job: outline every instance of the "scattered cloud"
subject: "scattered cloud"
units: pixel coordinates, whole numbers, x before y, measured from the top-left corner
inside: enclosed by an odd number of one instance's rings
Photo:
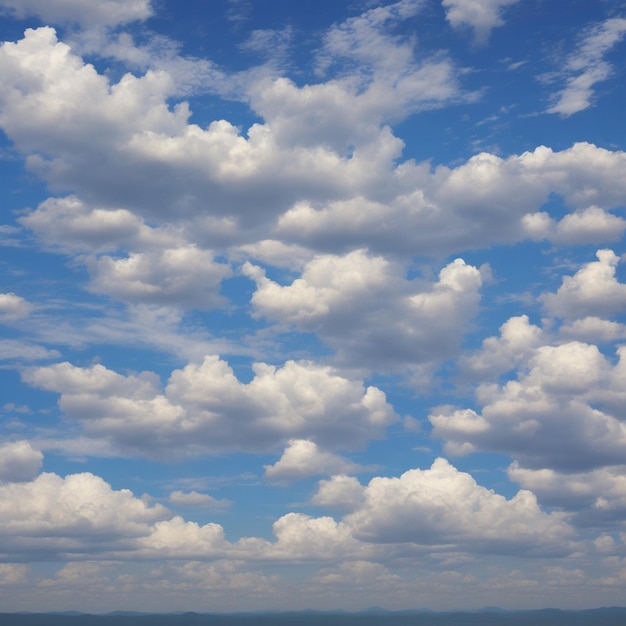
[[[551,113],[557,113],[565,117],[570,116],[591,107],[595,84],[608,80],[612,72],[612,66],[605,58],[612,48],[620,42],[626,33],[626,18],[612,18],[592,27],[585,33],[581,43],[576,51],[567,60],[565,73],[566,79],[566,86],[554,98],[555,102],[546,112]]]

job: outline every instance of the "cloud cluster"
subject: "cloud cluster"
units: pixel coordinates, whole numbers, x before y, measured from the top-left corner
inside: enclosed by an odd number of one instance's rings
[[[157,376],[148,372],[124,376],[99,365],[83,368],[64,363],[27,370],[23,373],[24,380],[34,386],[60,394],[59,405],[65,415],[79,421],[87,436],[108,441],[121,454],[137,454],[154,458],[171,457],[236,450],[259,452],[273,450],[293,438],[306,439],[326,447],[354,448],[383,435],[385,428],[397,418],[384,393],[374,386],[365,387],[361,382],[340,376],[329,367],[307,362],[288,361],[281,368],[259,363],[254,365],[254,379],[246,384],[240,382],[226,362],[216,357],[207,357],[200,363],[191,363],[182,369],[173,371],[163,391]]]
[[[404,279],[402,269],[384,258],[371,256],[361,249],[343,256],[319,255],[305,265],[300,278],[285,286],[268,279],[261,268],[248,263],[242,270],[258,284],[251,301],[256,311],[267,319],[303,331],[317,333],[325,343],[336,350],[338,360],[352,364],[367,365],[377,370],[398,364],[416,364],[444,359],[453,355],[458,348],[466,325],[477,311],[482,282],[479,270],[458,259],[441,269],[437,283]]]
[[[572,547],[573,531],[560,515],[542,513],[530,492],[520,491],[511,501],[479,485],[467,474],[458,471],[443,459],[438,459],[429,470],[412,470],[397,478],[373,478],[367,487],[361,487],[362,498],[353,500],[354,509],[339,521],[327,516],[315,517],[293,512],[280,517],[273,524],[274,541],[247,536],[232,544],[226,541],[223,528],[214,522],[200,525],[173,514],[161,505],[150,505],[127,490],[113,490],[103,479],[90,473],[74,474],[64,477],[44,472],[30,482],[0,484],[0,516],[5,560],[18,560],[27,555],[35,559],[64,559],[83,560],[97,554],[114,559],[209,559],[238,558],[294,562],[304,559],[335,562],[363,558],[386,561],[421,553],[424,548],[435,546],[443,552],[465,551],[471,553],[537,555],[550,552],[566,554]],[[202,494],[173,493],[170,501],[183,506],[208,504]]]

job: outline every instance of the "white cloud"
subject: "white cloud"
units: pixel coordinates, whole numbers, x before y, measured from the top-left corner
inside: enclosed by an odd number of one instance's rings
[[[460,28],[467,25],[473,28],[476,42],[480,44],[486,43],[493,28],[503,26],[504,22],[502,18],[503,9],[520,1],[518,0],[443,0],[442,4],[446,12],[446,18],[453,28]]]
[[[512,317],[500,326],[500,337],[489,337],[483,341],[481,350],[474,353],[466,354],[459,358],[458,363],[460,369],[463,374],[481,378],[497,376],[511,370],[525,361],[542,342],[543,338],[543,330],[537,326],[530,324],[528,316]]]
[[[132,303],[140,303],[209,309],[224,303],[225,299],[219,295],[221,281],[231,276],[231,269],[229,265],[215,261],[213,253],[208,250],[201,250],[192,245],[182,247],[142,253],[131,253],[125,258],[116,258],[105,256],[88,260],[87,265],[92,277],[90,287],[92,291],[109,295],[120,300]]]
[[[163,248],[181,243],[177,233],[163,229],[149,228],[142,219],[125,209],[104,209],[91,207],[74,195],[61,198],[49,198],[40,204],[37,209],[18,219],[21,224],[34,232],[47,246],[67,252],[84,252],[89,253],[120,250],[120,248],[147,249],[158,247]]]
[[[156,520],[171,516],[167,510],[159,505],[149,507],[127,490],[115,491],[102,479],[89,473],[75,474],[62,478],[54,474],[44,473],[31,482],[0,484],[0,534],[3,539],[3,556],[14,555],[28,555],[36,560],[53,557],[60,558],[115,551],[123,552],[134,545],[138,537],[150,534],[152,525]]]
[[[91,0],[87,3],[83,0],[0,0],[0,7],[4,7],[5,11],[19,19],[23,19],[30,15],[35,15],[50,23],[77,23],[83,26],[93,26],[100,25],[113,26],[139,20],[144,20],[152,15],[151,0]]]
[[[626,478],[624,466],[596,469],[589,472],[564,473],[549,469],[532,470],[522,467],[515,462],[507,471],[509,478],[535,493],[544,505],[560,507],[577,513],[573,520],[580,524],[597,524],[601,522],[614,521],[621,525],[626,508]]]
[[[15,442],[0,444],[0,481],[15,482],[29,481],[38,474],[42,464],[43,454],[38,450],[32,447],[28,441],[17,441]]]
[[[557,292],[545,294],[540,298],[546,309],[552,315],[567,319],[575,319],[589,316],[602,317],[609,316],[623,310],[626,305],[626,284],[620,283],[616,278],[616,269],[620,259],[611,249],[598,250],[596,254],[598,261],[588,263],[572,276],[565,276]]]
[[[336,454],[321,450],[313,441],[295,439],[290,441],[279,460],[273,465],[265,465],[265,478],[271,481],[285,483],[315,475],[339,473],[358,470],[358,466],[345,460]]]
[[[355,536],[363,540],[386,543],[411,543],[432,549],[437,546],[471,551],[520,554],[543,556],[548,553],[568,552],[568,541],[573,535],[572,530],[559,514],[542,513],[532,492],[522,490],[509,500],[477,484],[470,475],[457,470],[441,457],[427,470],[414,469],[394,478],[377,477],[371,480],[365,491],[365,502],[358,510],[346,516],[343,521],[350,526]]]
[[[12,293],[0,293],[0,321],[10,321],[22,318],[28,316],[33,306],[25,299],[11,292]]]
[[[342,256],[319,255],[306,264],[300,278],[285,287],[269,279],[260,268],[247,263],[242,270],[257,282],[257,289],[252,298],[252,303],[259,314],[269,319],[301,330],[318,333],[324,342],[337,351],[337,358],[341,361],[377,369],[395,367],[400,364],[436,361],[453,355],[458,348],[465,326],[477,310],[481,282],[480,271],[458,259],[443,268],[439,275],[439,281],[431,284],[418,280],[405,280],[403,269],[382,257],[369,255],[362,249]]]
[[[309,363],[288,361],[281,368],[259,363],[254,365],[255,378],[248,384],[240,383],[228,365],[217,357],[206,357],[202,363],[193,363],[172,373],[163,394],[158,378],[152,373],[123,376],[99,365],[83,369],[64,363],[24,371],[24,380],[32,385],[62,394],[58,403],[66,415],[80,421],[87,436],[108,440],[123,454],[139,454],[157,458],[200,454],[228,450],[269,451],[293,438],[309,439],[327,447],[354,448],[382,435],[386,427],[397,419],[383,392],[372,386],[365,388],[361,382],[342,377],[330,368]]]
[[[557,244],[566,245],[596,244],[621,240],[626,229],[626,220],[611,214],[596,206],[592,206],[583,210],[579,210],[574,213],[566,215],[558,224],[553,239]]]
[[[433,426],[433,435],[445,440],[445,449],[451,454],[464,454],[478,450],[490,450],[508,454],[525,466],[533,469],[548,468],[570,472],[621,464],[626,453],[626,427],[623,421],[625,396],[623,389],[626,371],[624,364],[625,348],[618,348],[619,361],[614,367],[595,345],[570,342],[555,346],[541,345],[520,368],[517,379],[510,380],[502,385],[490,384],[480,385],[476,391],[477,400],[483,407],[480,413],[470,409],[441,408],[433,410],[429,418]]]
[[[222,508],[229,505],[229,501],[216,499],[208,494],[202,493],[196,491],[186,492],[177,490],[170,493],[169,498],[169,502],[174,505],[182,506],[216,508]]]
[[[318,490],[311,499],[311,503],[317,506],[340,509],[354,510],[363,502],[365,489],[355,477],[343,475],[335,475],[329,479],[319,481]]]
[[[590,107],[594,93],[593,87],[599,82],[607,80],[612,75],[612,66],[604,59],[608,52],[623,39],[626,29],[626,18],[613,18],[589,29],[577,50],[568,60],[566,64],[567,84],[555,97],[555,103],[546,111],[567,117]]]
[[[610,342],[626,338],[626,325],[596,317],[589,316],[563,325],[559,328],[559,334],[570,340],[576,340],[595,343]]]
[[[18,149],[28,155],[28,166],[53,186],[71,190],[76,198],[49,200],[22,221],[54,246],[71,247],[93,243],[99,249],[133,245],[129,252],[143,254],[151,239],[172,237],[171,229],[182,231],[183,240],[161,248],[196,245],[198,249],[247,246],[271,237],[288,246],[294,244],[319,250],[340,252],[365,247],[374,252],[444,256],[459,250],[524,239],[531,235],[523,216],[538,210],[551,192],[562,195],[567,205],[582,212],[559,226],[563,241],[580,239],[582,228],[593,224],[593,240],[609,235],[609,225],[621,227],[620,218],[588,211],[594,205],[607,211],[624,203],[624,154],[581,143],[557,153],[545,147],[503,159],[485,152],[454,168],[407,162],[397,164],[404,143],[383,123],[398,113],[396,104],[411,98],[399,98],[397,89],[375,82],[362,93],[343,79],[299,87],[285,78],[262,78],[248,85],[251,107],[265,122],[252,125],[245,133],[226,120],[215,120],[205,128],[190,123],[187,103],[169,104],[178,89],[174,70],[152,70],[139,77],[127,74],[115,84],[77,56],[48,28],[27,31],[24,40],[4,44],[0,50],[0,98],[3,110],[1,125]],[[424,86],[441,85],[443,99],[447,83],[445,62],[426,64],[410,76],[416,93],[425,94]],[[51,223],[58,215],[68,231]],[[401,3],[393,9],[401,18]],[[157,220],[160,229],[146,227]]]
[[[21,340],[5,339],[0,339],[0,360],[16,360],[33,361],[55,359],[61,356],[59,351],[46,349],[42,346]]]

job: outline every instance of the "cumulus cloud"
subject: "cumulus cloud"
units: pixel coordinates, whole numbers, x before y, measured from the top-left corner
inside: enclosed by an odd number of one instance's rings
[[[606,317],[623,310],[626,305],[626,284],[620,283],[616,278],[616,269],[620,259],[612,250],[604,249],[596,252],[597,261],[586,264],[572,276],[565,276],[557,292],[545,294],[540,298],[548,312],[555,316],[567,319],[575,319],[589,316],[598,317]]]
[[[241,383],[228,365],[217,357],[206,357],[202,363],[193,363],[172,373],[163,392],[157,376],[151,373],[123,376],[100,365],[82,369],[67,363],[26,370],[23,375],[25,381],[37,387],[60,393],[59,405],[66,415],[80,421],[87,436],[109,439],[122,454],[139,454],[152,457],[193,455],[228,450],[269,451],[293,438],[309,439],[324,446],[350,448],[361,446],[370,439],[380,437],[388,425],[398,418],[383,393],[373,385],[365,388],[361,382],[340,376],[329,367],[307,362],[288,361],[280,368],[260,363],[254,365],[255,378],[248,384]]]
[[[509,478],[535,494],[543,504],[568,510],[577,513],[572,518],[576,523],[586,525],[596,525],[609,522],[616,522],[621,525],[626,508],[626,478],[624,465],[607,468],[601,468],[586,472],[563,473],[550,469],[527,469],[514,462],[507,471]]]
[[[509,371],[524,362],[542,342],[544,335],[542,329],[530,323],[527,314],[522,316],[512,317],[500,326],[500,337],[489,337],[483,341],[481,350],[472,354],[464,355],[458,359],[458,367],[463,374],[478,378],[498,376]]]
[[[30,212],[18,220],[21,224],[35,233],[46,246],[66,252],[95,252],[116,251],[122,248],[141,249],[172,246],[180,241],[175,232],[148,227],[142,219],[125,209],[116,208],[104,209],[90,206],[74,195],[60,198],[50,198],[39,204],[36,210]]]
[[[26,317],[32,309],[32,305],[28,301],[14,293],[10,292],[11,293],[0,293],[0,321],[10,321]]]
[[[626,338],[626,325],[592,316],[589,316],[582,319],[578,319],[560,326],[559,330],[559,334],[572,341],[572,339],[591,343],[601,343],[610,342]]]
[[[29,481],[37,475],[42,465],[43,455],[40,451],[32,447],[29,441],[17,441],[8,443],[0,444],[0,481],[15,482]]]
[[[115,491],[102,479],[89,473],[77,474],[62,478],[54,474],[44,473],[31,482],[9,483],[0,486],[0,533],[3,538],[3,556],[27,554],[37,560],[44,558],[70,558],[83,554],[129,549],[140,536],[149,534],[151,526],[156,520],[171,516],[161,505],[148,506],[141,500],[134,497],[129,490]]]
[[[345,460],[336,454],[321,450],[313,441],[305,440],[291,440],[279,460],[274,465],[265,465],[265,478],[274,482],[287,482],[315,475],[353,471],[358,470],[358,466]]]
[[[192,245],[182,247],[142,253],[131,253],[125,258],[115,258],[105,255],[88,261],[87,266],[92,277],[90,289],[96,292],[106,294],[123,301],[134,303],[140,303],[209,309],[224,303],[225,299],[219,295],[221,281],[231,275],[232,271],[228,264],[215,261],[213,253],[208,250],[202,250]]]
[[[594,93],[593,88],[597,83],[607,80],[612,73],[612,66],[604,59],[608,52],[623,39],[626,29],[626,18],[612,18],[592,27],[588,30],[576,51],[568,60],[566,64],[566,86],[555,97],[555,103],[546,111],[567,117],[590,107]]]
[[[443,0],[442,4],[446,12],[446,18],[453,28],[470,27],[474,30],[474,36],[477,43],[482,44],[486,43],[493,28],[503,26],[505,22],[502,18],[503,9],[520,1],[518,0]]]
[[[624,202],[624,154],[582,143],[557,153],[545,147],[503,159],[485,152],[454,168],[398,161],[404,144],[384,122],[395,115],[383,99],[399,102],[397,95],[385,85],[375,95],[356,91],[343,81],[331,80],[320,84],[297,86],[286,78],[264,77],[249,85],[250,106],[263,120],[243,132],[227,120],[215,120],[204,128],[190,122],[187,103],[170,104],[177,88],[173,70],[150,70],[140,77],[127,74],[116,83],[80,58],[48,28],[27,31],[23,39],[0,48],[0,99],[3,111],[0,123],[17,148],[28,155],[28,166],[53,186],[71,190],[76,198],[50,200],[22,222],[42,235],[56,214],[69,229],[51,226],[50,244],[68,247],[93,243],[101,249],[114,245],[113,237],[123,244],[168,235],[167,224],[183,227],[185,240],[176,245],[217,246],[252,245],[272,227],[281,243],[340,253],[365,246],[374,251],[437,256],[530,237],[523,217],[539,209],[550,193],[562,194],[566,204],[583,213],[562,223],[556,235],[568,241],[582,237],[582,229],[592,225],[592,239],[604,237],[617,218],[588,209],[595,204],[606,212]],[[447,73],[439,64],[422,67],[424,83],[437,84],[435,73]],[[399,42],[398,59],[404,58],[407,42]],[[163,230],[147,229],[155,219]],[[418,80],[415,93],[426,93]],[[393,10],[400,16],[404,10],[399,4]],[[130,252],[145,253],[136,247]]]
[[[318,490],[311,499],[311,503],[317,506],[330,508],[354,510],[363,502],[365,488],[361,485],[356,477],[341,475],[335,475],[329,479],[319,481]]]
[[[559,514],[548,515],[541,511],[533,494],[522,490],[509,500],[477,484],[470,475],[457,470],[441,457],[427,470],[414,469],[394,478],[377,477],[371,480],[364,493],[365,501],[358,510],[346,516],[344,522],[352,528],[355,537],[372,542],[391,543],[405,542],[432,547],[438,545],[464,549],[471,546],[481,552],[545,555],[550,552],[559,553],[568,552],[567,542],[574,532]]]
[[[65,23],[77,23],[83,26],[113,26],[139,20],[144,20],[152,15],[151,0],[94,0],[88,3],[81,0],[0,0],[0,7],[17,19],[23,19],[31,15],[35,15],[47,22],[60,24]]]
[[[259,314],[270,320],[306,331],[318,333],[325,343],[336,350],[339,361],[379,368],[383,362],[388,367],[405,363],[420,363],[435,361],[451,356],[458,348],[465,326],[477,310],[481,280],[480,271],[458,259],[441,269],[438,282],[430,284],[419,280],[405,280],[403,270],[384,258],[371,256],[361,249],[343,256],[319,255],[306,265],[300,277],[285,287],[267,278],[262,269],[247,263],[242,270],[258,284],[251,301]]]
[[[434,410],[429,418],[433,426],[433,435],[444,439],[447,451],[452,454],[463,454],[483,449],[504,452],[531,469],[549,468],[569,472],[622,464],[626,450],[626,429],[623,409],[625,397],[623,390],[625,349],[617,348],[619,360],[615,366],[593,345],[576,342],[569,342],[556,346],[544,345],[537,348],[520,369],[518,377],[501,385],[491,384],[480,385],[476,392],[477,400],[483,407],[480,413],[473,410],[444,407]]]

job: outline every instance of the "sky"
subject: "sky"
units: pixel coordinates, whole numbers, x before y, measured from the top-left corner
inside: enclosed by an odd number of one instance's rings
[[[626,132],[626,2],[617,0],[176,0],[0,0],[0,531],[0,605],[4,611],[55,610],[245,611],[278,609],[468,609],[494,605],[509,608],[585,608],[623,604],[626,593]]]

